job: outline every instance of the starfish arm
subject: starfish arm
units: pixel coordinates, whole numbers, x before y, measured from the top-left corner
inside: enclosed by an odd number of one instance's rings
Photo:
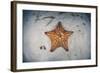
[[[57,34],[56,36],[54,32],[47,32],[47,34],[49,37],[51,41],[51,47],[50,51],[52,52],[57,48],[59,47],[59,43],[58,40],[59,42],[58,38]]]
[[[69,35],[68,32],[68,31],[63,34],[65,34],[62,40],[62,46],[66,51],[70,50],[68,48],[68,39],[71,34],[72,36],[73,31],[69,31]]]
[[[51,47],[50,51],[52,52],[57,48],[60,46],[59,43],[59,41],[56,35],[55,34],[52,38],[51,36]]]
[[[73,31],[67,31],[63,33],[68,37],[71,35],[72,35]]]
[[[68,51],[68,41],[63,41],[62,43],[62,47],[67,51]]]
[[[63,32],[64,30],[61,22],[58,22],[58,26],[57,24],[55,31],[57,32],[59,31]]]

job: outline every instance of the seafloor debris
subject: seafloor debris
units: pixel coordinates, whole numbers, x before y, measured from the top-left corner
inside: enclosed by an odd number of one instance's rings
[[[46,48],[43,44],[43,46],[40,46],[41,51],[42,49],[46,50]]]
[[[79,25],[76,25],[76,27],[79,27]]]
[[[39,19],[39,15],[37,13],[35,21],[37,22]]]
[[[83,19],[83,16],[80,16],[81,19]]]
[[[40,46],[40,49],[42,49],[42,46]]]
[[[50,19],[54,19],[56,17],[52,16],[49,16],[41,18],[43,19],[50,18]]]
[[[85,25],[87,24],[83,23],[81,24]]]
[[[59,12],[59,14],[64,14],[66,12]]]
[[[51,20],[45,25],[49,25],[53,20],[54,19],[56,18],[53,16],[48,16],[41,19],[45,19],[49,18]]]
[[[73,16],[75,16],[75,14],[73,13],[70,14]]]
[[[71,13],[72,16],[80,16],[80,15],[75,13]]]
[[[77,30],[80,32],[81,32],[81,30]]]

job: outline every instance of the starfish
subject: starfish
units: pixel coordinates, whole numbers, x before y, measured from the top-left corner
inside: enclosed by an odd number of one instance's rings
[[[68,31],[64,29],[61,22],[59,21],[56,27],[56,28],[51,31],[45,32],[46,35],[50,38],[51,42],[51,47],[50,52],[52,52],[58,48],[61,47],[65,49],[67,52],[68,50],[68,39],[71,34],[72,36],[73,31]]]

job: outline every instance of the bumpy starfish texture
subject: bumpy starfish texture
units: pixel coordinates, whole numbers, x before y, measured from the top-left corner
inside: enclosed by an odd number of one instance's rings
[[[45,32],[46,35],[50,38],[51,42],[51,47],[50,51],[52,52],[59,47],[61,47],[65,49],[67,52],[68,50],[68,39],[71,34],[72,36],[73,31],[68,31],[64,29],[61,22],[58,22],[58,23],[55,29],[51,31]]]

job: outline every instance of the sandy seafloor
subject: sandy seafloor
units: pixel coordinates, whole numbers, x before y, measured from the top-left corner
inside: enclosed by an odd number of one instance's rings
[[[23,10],[23,62],[38,62],[43,61],[41,62],[48,61],[61,61],[74,60],[78,60],[91,59],[91,15],[88,13],[83,13],[67,12],[59,12],[39,11],[27,10]],[[50,38],[47,35],[46,36],[44,32],[50,31],[54,29],[59,21],[61,21],[63,26],[65,30],[71,31],[75,32],[69,37],[68,43],[69,51],[65,51],[62,47],[57,48],[54,52],[50,52],[51,44]],[[44,45],[46,47],[46,51],[45,49],[40,49],[41,45],[42,46]]]

